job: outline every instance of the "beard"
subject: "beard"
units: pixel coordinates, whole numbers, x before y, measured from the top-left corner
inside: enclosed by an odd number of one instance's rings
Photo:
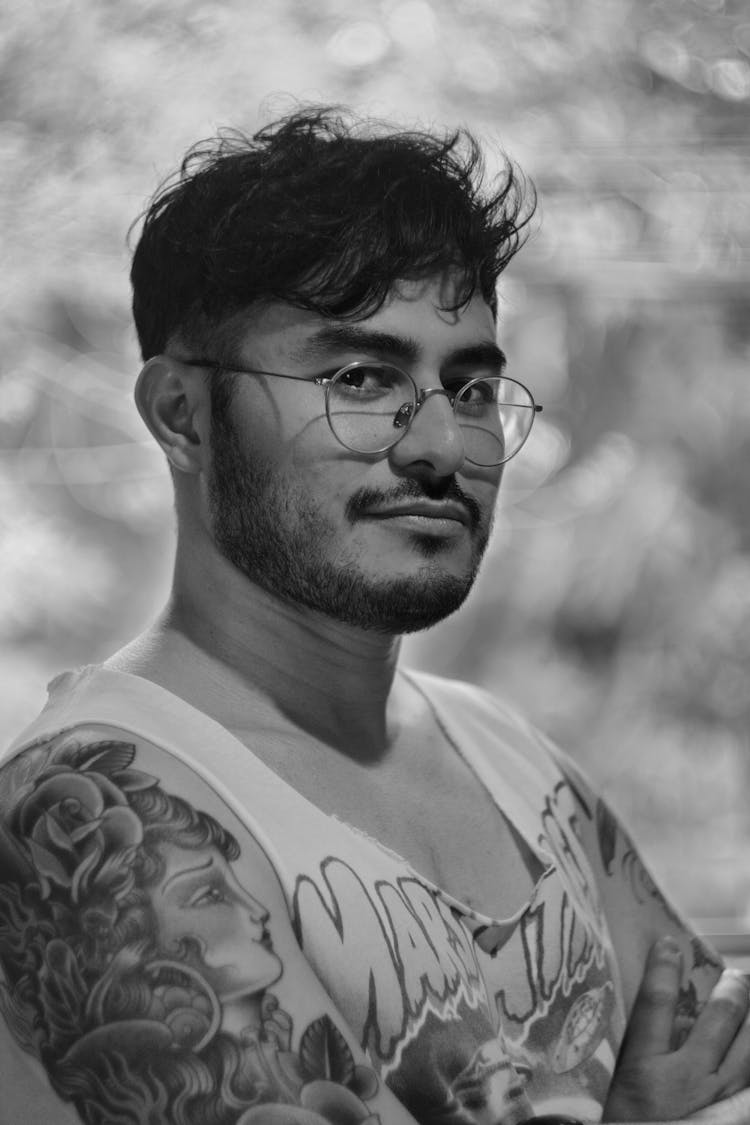
[[[478,503],[462,491],[454,477],[434,487],[409,479],[387,493],[360,488],[346,505],[346,518],[353,527],[367,508],[379,503],[420,499],[454,499],[463,503],[469,514],[472,543],[471,562],[464,577],[451,574],[440,565],[440,556],[450,547],[438,537],[413,532],[410,546],[423,559],[423,565],[412,575],[375,578],[365,573],[352,552],[340,547],[332,558],[337,529],[299,480],[284,479],[277,468],[246,452],[226,409],[213,410],[211,433],[212,469],[208,487],[213,536],[220,553],[252,582],[284,602],[311,610],[350,626],[395,636],[428,628],[452,614],[463,604],[472,587],[489,538],[491,521],[483,520]]]

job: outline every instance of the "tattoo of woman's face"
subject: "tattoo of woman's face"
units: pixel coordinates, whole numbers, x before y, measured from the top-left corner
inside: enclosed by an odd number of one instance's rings
[[[186,947],[194,949],[197,955],[196,964],[221,1003],[226,1018],[231,1008],[245,1009],[249,1023],[259,1024],[258,1011],[263,992],[280,978],[283,966],[274,951],[268,927],[269,912],[238,880],[230,864],[216,847],[197,851],[166,843],[159,850],[163,865],[163,876],[148,889],[148,898],[155,922],[157,944],[166,955],[180,955]]]
[[[348,1121],[378,1121],[364,1100],[373,1096],[379,1083],[370,1068],[355,1065],[347,1043],[326,1015],[308,1026],[295,1046],[293,1021],[268,989],[283,978],[284,965],[273,944],[270,909],[236,873],[240,844],[214,817],[164,789],[157,779],[134,768],[136,747],[116,741],[83,746],[64,738],[32,755],[36,764],[20,763],[0,781],[1,804],[0,860],[0,1011],[19,1044],[42,1060],[58,1095],[74,1103],[85,1125],[161,1120],[180,1125],[246,1125],[267,1120],[282,1105],[288,1122],[336,1122],[345,1109]]]

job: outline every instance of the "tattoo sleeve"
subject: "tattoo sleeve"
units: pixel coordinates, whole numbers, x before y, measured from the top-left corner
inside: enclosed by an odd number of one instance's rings
[[[17,1045],[41,1062],[57,1096],[74,1107],[84,1125],[297,1125],[378,1123],[385,1104],[389,1122],[412,1120],[378,1079],[306,963],[294,938],[283,893],[267,854],[206,784],[168,755],[149,745],[95,735],[118,732],[99,731],[87,740],[73,733],[26,751],[0,772],[0,1013]]]

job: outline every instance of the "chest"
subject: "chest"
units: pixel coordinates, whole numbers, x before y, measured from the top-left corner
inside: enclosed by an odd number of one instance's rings
[[[322,811],[339,819],[403,857],[417,872],[460,901],[490,917],[509,917],[525,904],[543,869],[540,862],[501,810],[503,794],[490,794],[434,721],[427,716],[395,745],[387,761],[372,767],[310,744],[281,756],[271,765],[288,783]]]
[[[491,917],[508,917],[527,901],[542,869],[539,862],[499,808],[498,804],[460,758],[449,752],[438,767],[412,776],[394,778],[392,783],[378,786],[377,798],[368,806],[359,808],[360,827],[406,858],[416,870],[457,899]]]

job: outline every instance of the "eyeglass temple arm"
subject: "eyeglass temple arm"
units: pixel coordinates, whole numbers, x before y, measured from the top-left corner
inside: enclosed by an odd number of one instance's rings
[[[332,375],[316,375],[311,378],[306,375],[299,375],[238,366],[204,358],[192,359],[184,359],[177,357],[169,357],[175,358],[184,366],[222,370],[228,373],[235,373],[276,377],[313,383],[317,385],[324,385],[331,381]]]

